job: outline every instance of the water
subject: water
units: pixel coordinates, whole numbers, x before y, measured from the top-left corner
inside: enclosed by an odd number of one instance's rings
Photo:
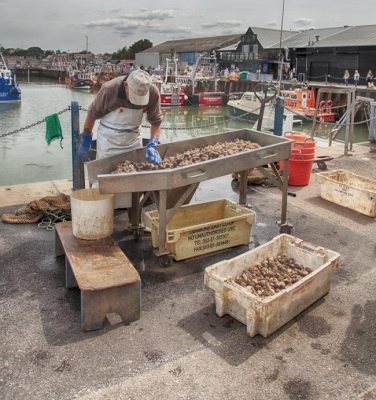
[[[67,178],[71,178],[72,174],[71,159],[71,119],[70,110],[59,116],[64,137],[62,150],[58,140],[47,145],[45,139],[45,132],[46,126],[44,122],[19,133],[0,139],[0,185],[6,185]],[[39,81],[33,84],[20,83],[22,91],[22,104],[0,104],[0,134],[24,127],[32,123],[43,120],[47,116],[60,111],[68,107],[72,101],[77,101],[83,108],[87,109],[95,94],[68,89],[64,86],[45,81]],[[228,107],[181,107],[163,109],[164,118],[161,133],[161,142],[165,143],[195,137],[203,136],[235,129],[250,128],[249,123],[230,118]],[[362,126],[356,128],[357,141],[365,141],[368,137],[366,128]],[[147,138],[149,134],[148,124],[145,120],[141,129],[142,136]],[[83,125],[86,112],[80,111],[80,125]],[[321,127],[320,133],[325,134],[324,130],[329,128]],[[305,124],[304,129],[310,130],[309,124]]]

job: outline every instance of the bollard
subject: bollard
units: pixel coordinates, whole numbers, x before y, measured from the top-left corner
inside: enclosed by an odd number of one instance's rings
[[[72,169],[73,187],[73,191],[85,188],[84,164],[78,155],[79,139],[79,103],[76,101],[71,101],[71,120],[72,158]]]

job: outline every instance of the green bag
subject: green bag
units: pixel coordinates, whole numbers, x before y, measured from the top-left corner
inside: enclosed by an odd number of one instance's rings
[[[63,137],[62,130],[59,118],[57,114],[53,114],[45,117],[46,127],[46,134],[45,136],[47,144],[50,145],[51,142],[56,139],[60,139],[60,145],[62,148],[62,143]]]

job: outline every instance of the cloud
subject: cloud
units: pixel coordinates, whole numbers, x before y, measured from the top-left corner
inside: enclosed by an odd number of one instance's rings
[[[190,33],[192,28],[188,27],[180,26],[160,25],[151,25],[149,26],[145,26],[142,28],[146,31],[157,33],[170,34],[179,34],[177,33],[183,34]]]
[[[119,25],[121,26],[125,21],[123,20],[125,19],[115,18],[109,18],[105,19],[87,22],[83,24],[85,26],[90,28],[107,27],[115,27]]]
[[[302,18],[295,19],[293,22],[294,25],[298,27],[305,28],[312,26],[313,20],[314,19],[308,18],[300,17]]]
[[[175,14],[175,11],[171,9],[161,10],[151,10],[143,9],[137,14],[130,14],[124,15],[120,17],[114,18],[109,18],[91,21],[83,23],[83,25],[89,28],[111,28],[118,32],[120,32],[123,34],[128,34],[131,29],[136,29],[140,27],[147,27],[150,21],[163,21],[170,18],[173,18]],[[111,12],[116,12],[121,10],[119,9],[117,10],[111,10]]]
[[[108,10],[110,11],[108,12],[112,14],[121,12],[121,9],[119,8],[115,9]]]
[[[234,20],[222,20],[224,21],[211,22],[202,24],[201,26],[204,28],[228,28],[237,27],[241,26],[242,23],[240,21]]]
[[[175,17],[175,12],[173,9],[159,10],[153,10],[149,11],[144,9],[142,10],[141,10],[139,14],[135,15],[132,16],[133,19],[146,20],[164,20]]]
[[[265,22],[265,26],[270,27],[278,27],[278,22],[276,20],[272,20],[270,21],[266,23]]]

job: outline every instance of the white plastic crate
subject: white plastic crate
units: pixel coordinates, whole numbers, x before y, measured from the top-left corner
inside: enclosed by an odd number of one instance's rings
[[[222,199],[216,201],[191,204],[180,207],[166,228],[166,247],[169,252],[173,254],[176,260],[181,260],[235,246],[247,244],[250,242],[251,227],[255,222],[256,217],[254,212],[238,204],[226,199]],[[153,247],[158,247],[159,239],[159,215],[158,211],[145,212],[144,219],[144,223],[151,228]]]
[[[225,260],[206,268],[204,277],[205,285],[215,291],[216,314],[221,317],[227,314],[246,325],[248,334],[252,337],[258,334],[267,337],[330,291],[333,270],[338,269],[340,254],[321,247],[316,247],[309,243],[290,235],[282,234],[265,244],[229,260]],[[253,265],[270,257],[274,257],[285,254],[290,258],[294,258],[297,263],[312,269],[312,272],[294,284],[269,297],[262,298],[252,294],[248,290],[229,279],[237,276]]]
[[[350,172],[345,170],[334,170],[334,171],[318,173],[317,175],[321,185],[321,197],[334,203],[371,217],[376,217],[376,181]]]

